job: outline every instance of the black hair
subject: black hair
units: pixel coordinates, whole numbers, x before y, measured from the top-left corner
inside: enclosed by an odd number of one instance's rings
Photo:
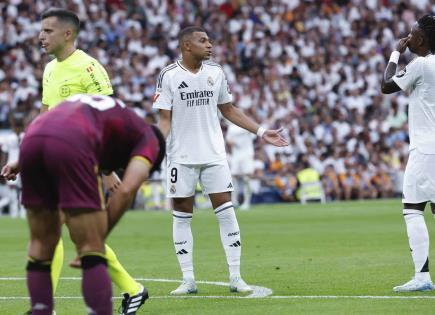
[[[166,154],[166,142],[164,137],[162,133],[158,127],[154,125],[150,125],[156,136],[158,140],[159,144],[159,152],[158,156],[151,169],[149,173],[149,176],[151,176],[153,172],[162,170],[161,169],[161,165],[164,158]]]
[[[435,53],[435,16],[430,14],[426,14],[417,21],[418,25],[425,35],[426,39],[428,42],[431,53]]]
[[[190,26],[183,29],[179,32],[178,37],[179,42],[181,42],[188,36],[195,32],[206,32],[203,28],[195,26]]]
[[[59,21],[67,23],[70,23],[74,28],[76,34],[79,34],[78,33],[80,29],[80,21],[77,15],[73,12],[65,9],[57,8],[51,8],[41,14],[41,20],[43,20],[50,17],[56,17]]]

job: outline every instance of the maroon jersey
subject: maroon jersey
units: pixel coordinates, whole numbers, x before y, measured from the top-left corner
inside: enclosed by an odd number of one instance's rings
[[[100,170],[104,172],[110,172],[126,166],[132,157],[137,156],[145,158],[153,164],[157,159],[159,152],[159,142],[151,126],[146,123],[120,101],[110,97],[85,95],[76,95],[59,104],[56,108],[45,113],[36,118],[28,128],[23,143],[28,138],[40,136],[56,138],[70,145],[76,150],[86,150],[88,154],[93,151],[98,162]]]

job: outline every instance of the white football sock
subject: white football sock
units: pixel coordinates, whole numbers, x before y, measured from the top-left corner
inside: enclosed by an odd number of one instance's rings
[[[231,202],[227,202],[217,207],[214,211],[219,222],[221,241],[223,246],[226,254],[228,266],[229,266],[230,277],[236,276],[240,276],[240,265],[241,249],[240,232],[239,227],[232,203]]]
[[[428,265],[429,243],[429,237],[427,227],[425,223],[424,216],[424,212],[419,210],[409,209],[404,209],[403,213],[406,224],[409,243],[415,268],[415,276],[417,280],[430,280],[429,270]]]
[[[192,214],[173,210],[173,238],[175,250],[180,267],[183,274],[183,278],[189,278],[194,279],[192,252],[193,250],[193,239],[191,229]]]

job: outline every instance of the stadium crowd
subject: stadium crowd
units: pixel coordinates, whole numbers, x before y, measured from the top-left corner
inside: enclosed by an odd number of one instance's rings
[[[11,0],[0,4],[0,128],[14,128],[18,125],[27,123],[36,116],[41,105],[41,82],[43,68],[50,58],[42,53],[38,37],[40,26],[39,14],[51,6],[62,7],[77,12],[82,22],[82,30],[79,36],[78,47],[96,57],[108,70],[116,95],[151,122],[156,120],[156,114],[152,109],[152,98],[155,91],[155,82],[161,69],[178,57],[177,36],[179,30],[188,25],[204,26],[214,40],[214,60],[223,66],[237,105],[263,125],[272,128],[284,127],[284,133],[292,145],[285,148],[277,148],[259,143],[255,143],[255,171],[252,185],[257,201],[294,200],[298,182],[297,173],[308,164],[319,173],[327,200],[390,197],[401,194],[402,179],[408,152],[408,137],[406,108],[408,101],[406,95],[382,95],[379,89],[383,70],[397,38],[405,37],[418,17],[424,13],[435,12],[435,6],[428,0],[309,1],[295,0],[123,0],[97,0],[49,1]],[[403,67],[413,56],[408,52],[400,62]]]

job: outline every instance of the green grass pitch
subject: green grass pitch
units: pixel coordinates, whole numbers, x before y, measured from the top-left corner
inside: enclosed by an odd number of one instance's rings
[[[253,207],[251,211],[237,212],[242,234],[242,276],[250,284],[271,289],[273,293],[269,297],[257,298],[231,298],[240,296],[229,292],[227,287],[213,284],[198,284],[199,293],[193,298],[171,298],[167,294],[178,285],[174,282],[161,282],[154,279],[177,280],[181,278],[172,243],[172,217],[170,212],[128,212],[108,240],[121,262],[134,277],[153,281],[141,280],[149,290],[151,297],[137,314],[390,314],[433,313],[435,308],[435,292],[398,294],[392,292],[392,286],[407,282],[414,272],[399,200],[385,200],[302,205],[297,204],[262,205]],[[23,279],[28,235],[26,221],[1,217],[0,222],[0,314],[21,314],[28,309],[27,291]],[[194,237],[194,260],[196,279],[213,282],[228,282],[226,261],[220,242],[217,221],[211,210],[200,210],[195,213],[192,225]],[[80,280],[62,279],[57,292],[56,307],[58,315],[86,314],[80,291]],[[63,232],[66,248],[65,265],[75,256],[65,228]],[[61,277],[80,277],[80,272],[65,266]],[[114,310],[120,305],[120,291],[114,286]],[[432,235],[435,221],[427,210],[426,221]],[[431,257],[435,254],[432,248]]]

